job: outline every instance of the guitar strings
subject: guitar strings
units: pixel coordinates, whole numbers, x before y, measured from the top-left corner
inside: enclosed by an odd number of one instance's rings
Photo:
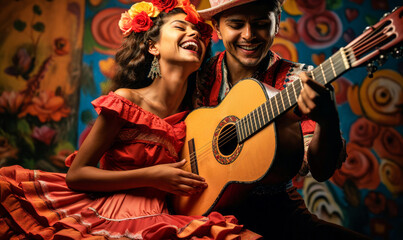
[[[228,128],[221,133],[221,144],[218,144],[218,147],[221,147],[226,144],[230,141],[234,139],[237,135],[233,128]],[[194,152],[190,154],[190,157],[195,157],[196,154],[199,162],[200,161],[201,161],[206,153],[209,153],[211,149],[209,144],[213,144],[213,140],[198,149],[198,152]],[[344,65],[342,61],[337,61],[335,65],[333,66],[337,68]],[[274,110],[278,110],[277,106],[272,106]],[[326,73],[328,73],[332,71],[333,70],[326,70]],[[254,126],[256,126],[257,125],[252,122],[252,120],[248,120],[246,121],[251,121]],[[298,89],[296,90],[300,90],[299,86]],[[352,55],[351,53],[348,57]],[[205,148],[208,147],[208,149]]]
[[[373,42],[369,46],[370,49],[374,47],[380,43],[386,40],[389,36],[384,35],[381,31],[375,34],[373,32],[365,36],[363,40],[361,39],[351,46],[345,48],[345,54],[347,58],[350,65],[353,57],[356,58],[362,55],[366,50],[364,45],[368,45],[368,42]],[[237,137],[236,128],[228,128],[222,132],[221,145],[218,145],[219,148],[226,144],[230,141]],[[213,144],[213,141],[212,141],[199,148],[199,151],[189,154],[191,159],[194,159],[197,155],[198,161],[202,161],[205,154],[211,152],[210,144]],[[326,61],[322,63],[322,66],[329,65],[329,64],[334,68],[344,67],[344,61],[338,61],[334,64]],[[323,80],[327,74],[332,73],[334,74],[333,70],[326,67],[324,71],[323,71],[325,76],[319,75],[317,77],[318,81],[320,79],[324,82]],[[278,110],[277,106],[272,105],[271,108]],[[334,57],[337,53],[330,57],[330,58]],[[373,31],[375,32],[378,30],[376,29]],[[316,68],[311,71],[312,73]]]
[[[237,136],[236,133],[233,128],[228,128],[221,133],[221,144],[218,144],[218,147],[221,147],[226,144]],[[191,156],[192,157],[197,154],[197,158],[201,159],[205,154],[209,152],[210,151],[206,151],[205,147],[209,147],[207,150],[211,150],[210,148],[210,142],[207,144],[198,149],[198,153],[194,152],[190,154]],[[343,66],[343,62],[339,61],[336,62],[333,67],[339,68],[337,67]],[[274,109],[278,111],[278,110],[277,106],[272,106]],[[326,73],[328,73],[332,71],[333,70],[326,70]],[[257,125],[253,123],[252,120],[248,120],[246,121],[251,121],[254,126],[256,126]],[[351,53],[348,57],[352,55]],[[211,143],[212,144],[213,144],[213,140]]]

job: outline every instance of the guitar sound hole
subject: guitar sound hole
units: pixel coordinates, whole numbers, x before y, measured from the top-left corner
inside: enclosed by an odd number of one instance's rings
[[[221,154],[225,155],[226,156],[231,155],[236,149],[238,144],[236,130],[235,124],[227,124],[227,125],[223,127],[218,138],[218,148]]]

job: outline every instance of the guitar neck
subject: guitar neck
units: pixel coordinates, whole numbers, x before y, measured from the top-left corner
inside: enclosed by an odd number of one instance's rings
[[[279,116],[291,109],[291,108],[297,104],[297,100],[303,86],[301,80],[298,79],[287,85],[287,87],[274,96],[241,119],[236,123],[238,142],[243,142],[273,121]],[[321,84],[327,86],[350,68],[350,62],[354,62],[354,53],[348,48],[342,48],[317,67],[308,73],[310,77]]]
[[[308,74],[311,78],[320,83],[327,86],[345,72],[351,68],[360,66],[368,62],[370,66],[374,66],[370,61],[375,61],[374,59],[379,56],[379,62],[383,62],[387,58],[385,54],[391,52],[394,57],[402,57],[403,49],[403,20],[403,7],[397,7],[390,14],[386,14],[379,22],[372,26],[367,28],[362,34],[351,42],[344,48],[342,48],[328,59],[310,72]],[[243,142],[273,121],[280,115],[287,111],[297,104],[298,97],[303,86],[301,80],[297,80],[287,85],[287,87],[241,119],[236,124],[238,142]]]

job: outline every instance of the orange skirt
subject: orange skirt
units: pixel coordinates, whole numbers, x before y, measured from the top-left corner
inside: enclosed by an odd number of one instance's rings
[[[223,216],[215,211],[206,217],[196,216],[169,215],[165,203],[165,193],[151,188],[141,188],[129,191],[103,195],[75,192],[68,188],[65,182],[65,173],[55,173],[24,169],[18,166],[0,168],[0,239],[24,239],[28,238],[43,239],[180,239],[259,239],[261,236],[245,229],[237,223],[237,219],[232,216]]]

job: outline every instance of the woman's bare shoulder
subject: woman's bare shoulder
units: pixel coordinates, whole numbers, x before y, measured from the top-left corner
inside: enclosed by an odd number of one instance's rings
[[[133,89],[125,88],[116,89],[114,93],[134,103],[135,104],[140,106],[142,101],[141,99],[142,99],[137,90]]]

